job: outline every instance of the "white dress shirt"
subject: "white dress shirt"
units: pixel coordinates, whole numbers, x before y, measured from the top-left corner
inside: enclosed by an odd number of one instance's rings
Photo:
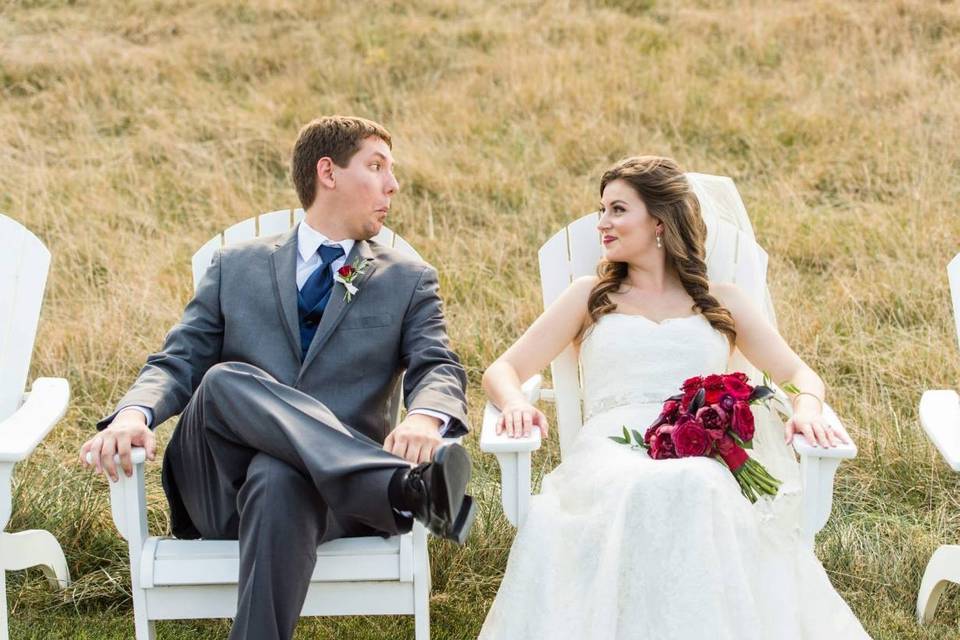
[[[320,245],[339,246],[344,250],[344,255],[331,262],[329,268],[333,274],[345,264],[347,258],[355,243],[354,239],[346,239],[334,242],[329,239],[321,233],[309,226],[305,221],[298,225],[297,240],[297,250],[296,283],[299,291],[310,276],[319,268],[321,261],[318,251]],[[451,417],[446,414],[428,409],[413,409],[409,414],[424,414],[441,420],[439,431],[441,436],[446,435]],[[148,427],[152,426],[153,418],[152,410],[144,406],[131,405],[120,410],[129,408],[138,410],[145,415]]]

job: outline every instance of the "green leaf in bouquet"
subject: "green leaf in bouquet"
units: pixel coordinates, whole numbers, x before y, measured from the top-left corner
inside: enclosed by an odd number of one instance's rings
[[[635,443],[639,445],[643,445],[644,443],[644,439],[640,433],[637,430],[633,429],[635,430],[631,430]]]
[[[780,385],[782,389],[788,393],[795,394],[800,393],[800,389],[793,383],[788,381]]]
[[[629,441],[624,439],[624,438],[617,436],[609,436],[609,439],[619,444],[629,444]]]
[[[745,449],[753,449],[752,440],[748,441],[741,440],[741,438],[731,431],[730,435],[736,444]]]

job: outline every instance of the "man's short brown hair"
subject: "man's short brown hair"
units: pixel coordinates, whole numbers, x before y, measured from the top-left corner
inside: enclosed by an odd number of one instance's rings
[[[311,206],[316,196],[317,162],[324,157],[330,157],[337,166],[345,168],[367,138],[379,137],[392,149],[392,141],[390,133],[380,124],[363,118],[348,116],[325,116],[311,121],[301,129],[294,147],[291,165],[292,178],[297,194],[304,209]]]

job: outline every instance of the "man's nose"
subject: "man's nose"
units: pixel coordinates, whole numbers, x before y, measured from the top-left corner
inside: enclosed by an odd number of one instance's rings
[[[389,178],[386,185],[386,193],[389,195],[393,195],[399,191],[399,184],[396,178],[393,174],[390,174]]]

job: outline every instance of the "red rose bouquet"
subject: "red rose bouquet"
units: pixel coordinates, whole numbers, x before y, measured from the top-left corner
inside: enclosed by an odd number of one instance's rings
[[[652,459],[663,459],[699,456],[716,458],[723,461],[737,480],[745,497],[754,503],[760,495],[776,495],[781,482],[769,474],[763,466],[748,456],[746,450],[751,448],[754,435],[754,418],[750,405],[767,401],[774,396],[774,391],[766,385],[751,386],[745,374],[737,372],[723,375],[698,376],[686,380],[681,387],[681,393],[667,399],[659,416],[642,437],[636,430],[630,431],[623,427],[623,437],[615,436],[610,438],[618,443],[643,447]]]

